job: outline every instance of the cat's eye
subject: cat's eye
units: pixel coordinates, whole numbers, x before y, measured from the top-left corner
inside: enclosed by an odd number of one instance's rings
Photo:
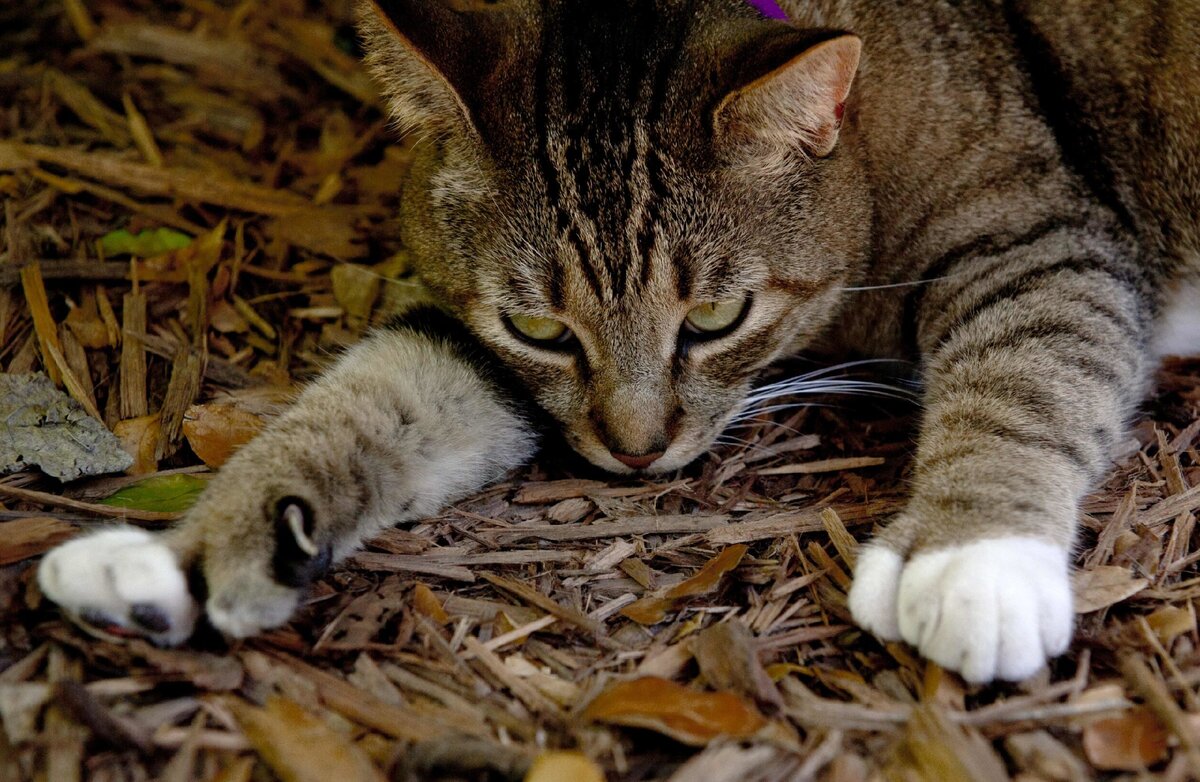
[[[560,345],[569,341],[573,335],[569,328],[563,323],[554,319],[536,316],[518,315],[512,315],[506,318],[506,322],[514,333],[524,340],[543,345]]]
[[[750,304],[750,297],[714,302],[708,302],[695,307],[688,312],[683,325],[684,331],[690,335],[702,339],[713,339],[731,333],[743,320]]]

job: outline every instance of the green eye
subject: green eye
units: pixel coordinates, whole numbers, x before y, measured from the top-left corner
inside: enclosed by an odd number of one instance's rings
[[[692,309],[686,316],[684,328],[692,334],[710,337],[720,336],[730,331],[739,324],[748,307],[749,297],[718,302],[704,303]]]
[[[540,343],[561,343],[570,338],[571,333],[567,326],[561,322],[553,319],[535,316],[514,315],[507,317],[507,322],[518,335],[530,341]]]

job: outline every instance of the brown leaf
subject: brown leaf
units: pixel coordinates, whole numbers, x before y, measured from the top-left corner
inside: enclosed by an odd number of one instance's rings
[[[182,427],[184,435],[192,449],[206,465],[215,469],[224,464],[236,450],[256,436],[264,424],[261,418],[234,405],[214,403],[191,406],[186,412]]]
[[[1107,565],[1077,572],[1074,577],[1075,612],[1079,614],[1086,614],[1122,602],[1146,588],[1149,583],[1147,579],[1135,577],[1130,568]]]
[[[1163,645],[1170,645],[1173,640],[1181,635],[1192,632],[1195,628],[1195,618],[1190,610],[1176,606],[1166,605],[1154,611],[1146,620]]]
[[[663,620],[668,612],[674,609],[679,602],[689,597],[705,594],[714,590],[719,583],[722,576],[736,567],[747,551],[747,546],[739,544],[727,548],[707,563],[697,574],[667,590],[660,595],[643,598],[626,607],[621,614],[634,621],[644,625],[652,625]]]
[[[359,216],[353,209],[327,206],[296,210],[273,220],[268,229],[273,237],[285,243],[343,260],[356,259],[365,256],[368,250],[362,239],[357,223]]]
[[[604,774],[596,764],[580,752],[565,751],[549,751],[537,756],[525,777],[523,782],[604,782]]]
[[[209,323],[212,328],[223,334],[234,333],[244,333],[250,330],[249,323],[234,306],[227,301],[222,299],[211,306],[209,313]]]
[[[688,745],[701,746],[720,736],[749,738],[768,725],[767,720],[749,703],[731,692],[699,692],[657,677],[646,677],[615,684],[604,691],[587,706],[582,715],[585,720],[649,729],[662,733]]]
[[[282,782],[382,782],[384,776],[371,762],[364,752],[346,737],[292,701],[277,696],[269,699],[263,709],[232,698],[226,702],[254,748]]]
[[[98,312],[96,296],[92,295],[84,298],[81,306],[71,308],[64,322],[77,339],[85,348],[94,349],[112,347],[111,336],[107,325]]]
[[[1083,747],[1088,760],[1096,767],[1101,769],[1135,771],[1142,770],[1164,759],[1168,751],[1168,733],[1148,708],[1136,708],[1119,716],[1093,721],[1083,729]]]
[[[419,582],[413,589],[412,600],[412,606],[419,613],[426,616],[442,625],[449,623],[450,618],[441,603],[429,587]]]
[[[134,458],[134,464],[126,471],[131,475],[142,475],[156,472],[158,463],[156,456],[158,442],[161,435],[161,419],[159,413],[118,421],[113,428],[113,432],[120,440],[122,448]]]

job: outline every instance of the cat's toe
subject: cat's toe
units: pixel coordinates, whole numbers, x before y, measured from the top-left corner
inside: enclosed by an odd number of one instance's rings
[[[876,543],[863,547],[859,552],[852,585],[848,597],[849,608],[854,619],[863,629],[884,640],[899,640],[898,596],[903,563],[902,558],[887,546]]]
[[[1036,673],[1049,657],[1062,653],[1069,643],[1073,624],[1070,583],[1065,549],[1030,538],[1005,538],[921,553],[911,558],[900,579],[899,628],[901,635],[927,658],[947,668],[958,671],[969,681],[984,682],[996,679],[1022,680]]]
[[[174,552],[155,535],[133,527],[116,527],[70,541],[50,551],[39,566],[38,575],[39,586],[46,597],[60,606],[66,615],[76,622],[112,635],[142,636],[159,645],[169,646],[183,643],[192,635],[198,615],[198,608],[189,591],[186,577],[179,565]]]

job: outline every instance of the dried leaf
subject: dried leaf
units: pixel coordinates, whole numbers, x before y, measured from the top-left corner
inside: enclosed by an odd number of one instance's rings
[[[172,474],[152,477],[122,489],[99,503],[107,506],[157,512],[176,513],[185,511],[193,505],[208,483],[205,479],[190,474]]]
[[[1086,614],[1122,602],[1146,588],[1149,583],[1147,579],[1135,577],[1130,568],[1106,565],[1077,572],[1074,577],[1075,612],[1081,614]]]
[[[385,778],[361,749],[322,720],[310,714],[294,702],[277,696],[269,699],[264,708],[255,707],[238,700],[226,701],[253,747],[282,782],[382,782]]]
[[[191,448],[206,465],[214,469],[224,464],[235,451],[255,437],[264,425],[260,417],[232,404],[211,403],[190,406],[185,413],[182,428],[183,434]]]
[[[687,598],[705,594],[716,589],[723,575],[736,567],[747,551],[747,546],[739,544],[727,548],[707,563],[697,574],[675,586],[660,595],[641,599],[623,609],[621,614],[634,621],[644,625],[651,625],[662,621],[668,612],[674,609],[679,602]]]
[[[440,624],[446,625],[451,619],[440,602],[429,587],[419,582],[413,589],[411,601],[414,609],[418,612]]]
[[[647,677],[615,684],[604,691],[587,706],[582,715],[585,720],[649,729],[662,733],[688,745],[701,746],[720,736],[748,738],[767,726],[768,721],[749,703],[731,692],[699,692],[660,678]]]
[[[94,295],[85,295],[81,306],[71,307],[64,322],[71,332],[83,347],[91,349],[99,349],[113,346],[109,329],[98,310],[97,299]]]
[[[1175,606],[1167,605],[1156,610],[1145,619],[1163,644],[1169,646],[1174,639],[1195,629],[1195,618],[1189,609]]]
[[[157,470],[156,450],[160,436],[161,420],[158,413],[120,421],[114,425],[113,432],[119,439],[124,450],[133,457],[133,465],[126,471],[132,475],[141,475],[151,473]]]
[[[227,301],[221,300],[212,305],[209,312],[209,318],[210,326],[217,331],[225,334],[232,333],[246,333],[250,327],[245,317],[241,315],[235,307]]]
[[[131,255],[141,258],[149,258],[190,246],[192,242],[192,237],[170,228],[161,227],[154,229],[144,230],[135,235],[124,229],[113,231],[103,236],[99,241],[101,249],[105,256]]]
[[[525,777],[523,782],[604,782],[605,777],[600,768],[582,753],[565,751],[550,751],[537,756]]]
[[[357,223],[360,215],[351,209],[327,206],[293,211],[272,221],[268,229],[273,237],[280,241],[321,254],[344,260],[362,258],[368,253],[368,246],[363,242]]]
[[[1106,770],[1120,770],[1135,771],[1142,770],[1164,759],[1168,751],[1168,733],[1150,710],[1146,708],[1137,708],[1119,716],[1093,721],[1083,729],[1083,745],[1086,756],[1095,767]]]

